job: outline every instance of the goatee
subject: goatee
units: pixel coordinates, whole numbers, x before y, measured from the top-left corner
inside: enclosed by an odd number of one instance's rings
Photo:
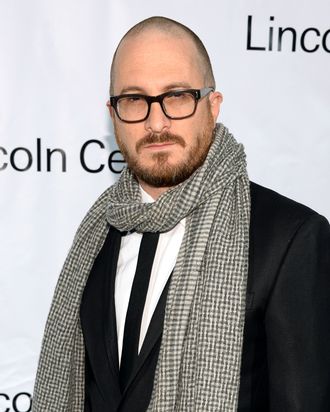
[[[132,171],[136,178],[155,188],[170,187],[180,184],[191,176],[204,162],[214,138],[214,121],[212,116],[210,115],[203,131],[197,133],[194,139],[189,138],[189,141],[193,141],[192,146],[188,147],[185,139],[181,136],[167,132],[160,134],[150,134],[145,136],[136,143],[136,154],[130,154],[119,135],[115,125],[116,140],[129,169]],[[180,162],[174,164],[170,162],[171,151],[161,151],[151,154],[152,166],[146,166],[138,156],[144,146],[153,144],[166,143],[175,143],[181,146],[185,151],[183,158]]]

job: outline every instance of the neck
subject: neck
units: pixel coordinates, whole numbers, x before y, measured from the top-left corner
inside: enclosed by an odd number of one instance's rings
[[[148,193],[154,200],[157,200],[160,195],[161,195],[169,189],[171,187],[155,187],[151,186],[144,182],[139,179],[138,178],[140,184],[144,191]]]

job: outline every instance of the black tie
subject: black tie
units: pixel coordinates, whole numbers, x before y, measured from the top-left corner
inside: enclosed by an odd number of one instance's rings
[[[120,367],[120,383],[122,392],[128,383],[138,357],[138,349],[142,317],[152,268],[154,258],[160,233],[148,233],[143,234],[139,251],[137,266],[130,296],[128,308],[126,316],[124,332],[122,353]]]

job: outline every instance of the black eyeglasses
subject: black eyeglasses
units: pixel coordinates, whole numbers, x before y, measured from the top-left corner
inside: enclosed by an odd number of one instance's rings
[[[150,96],[139,94],[126,94],[115,96],[110,96],[110,104],[114,109],[119,119],[124,122],[129,123],[135,123],[145,121],[149,116],[151,104],[155,102],[159,103],[165,115],[169,118],[175,120],[179,120],[187,118],[194,115],[197,107],[198,101],[214,90],[211,86],[206,88],[195,89],[176,90],[164,93],[157,96]]]

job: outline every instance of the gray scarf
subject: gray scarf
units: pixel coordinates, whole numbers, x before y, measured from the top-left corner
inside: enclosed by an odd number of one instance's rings
[[[219,124],[216,129],[215,138],[204,163],[189,179],[160,196],[155,203],[142,205],[138,185],[128,168],[124,170],[118,182],[106,191],[93,206],[79,228],[59,279],[46,327],[39,364],[34,394],[33,412],[79,412],[83,411],[84,385],[84,349],[79,320],[79,311],[81,296],[93,262],[104,241],[107,231],[106,220],[120,230],[163,232],[170,230],[182,219],[186,217],[186,229],[173,274],[167,300],[162,342],[156,372],[152,397],[148,410],[153,412],[192,411],[235,411],[237,407],[244,320],[246,283],[247,277],[250,203],[249,185],[243,148],[233,137],[223,125]]]

